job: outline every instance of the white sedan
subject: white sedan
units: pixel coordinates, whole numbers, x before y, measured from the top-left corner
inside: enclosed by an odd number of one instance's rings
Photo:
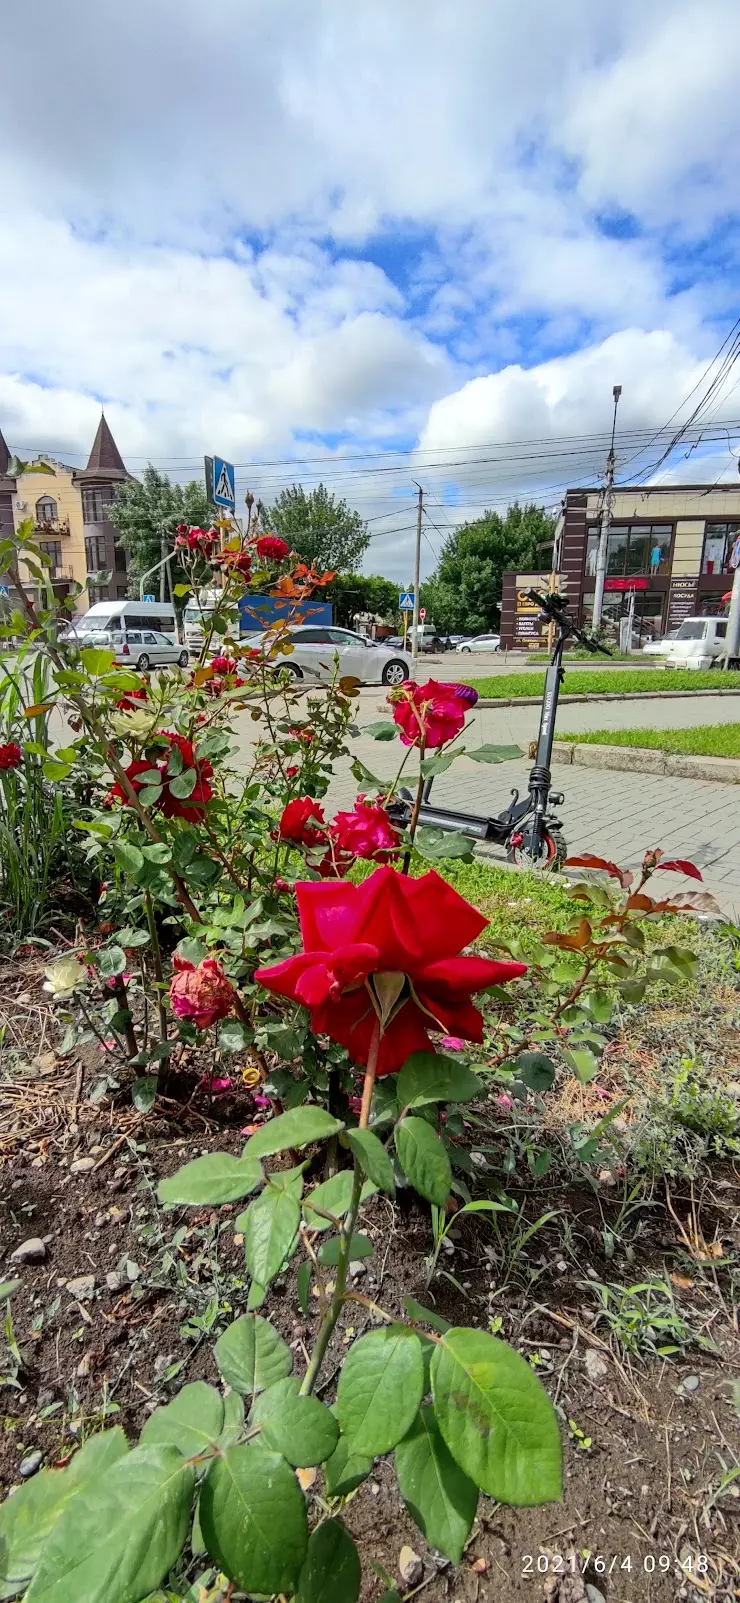
[[[411,654],[367,640],[357,633],[334,626],[305,624],[291,627],[289,632],[293,650],[290,654],[276,659],[276,665],[285,668],[294,679],[318,679],[324,682],[332,681],[338,663],[340,676],[353,676],[367,684],[380,683],[390,686],[402,684],[411,677],[412,665]],[[251,637],[250,644],[259,645],[272,639],[269,634]]]
[[[458,653],[481,652],[494,652],[499,650],[500,644],[500,635],[491,633],[478,635],[462,641],[455,648]]]

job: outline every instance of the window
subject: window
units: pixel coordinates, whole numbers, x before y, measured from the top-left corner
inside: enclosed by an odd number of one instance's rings
[[[608,537],[606,572],[608,576],[617,576],[624,575],[626,568],[626,564],[628,544],[628,530],[611,530]]]
[[[39,541],[39,550],[50,558],[52,570],[62,565],[62,548],[61,541]]]
[[[701,620],[685,620],[680,626],[676,637],[679,641],[692,640],[700,641],[704,638],[706,630],[706,623]]]
[[[119,584],[116,589],[116,598],[121,600],[125,600],[126,596],[126,586]]]
[[[157,635],[152,632],[147,632],[143,634],[143,643],[150,645],[157,645]]]
[[[735,542],[740,534],[740,521],[722,522],[708,521],[705,526],[705,534],[702,567],[702,574],[722,574],[730,571],[730,559]]]
[[[672,539],[672,525],[660,524],[634,523],[630,524],[613,524],[608,537],[606,574],[610,576],[667,573]],[[599,538],[599,530],[593,527],[587,536],[585,566],[586,577],[595,577],[596,573]]]
[[[106,569],[106,541],[104,536],[99,535],[85,538],[85,546],[87,567],[88,573],[95,573]]]
[[[114,547],[114,564],[116,572],[127,572],[127,554],[125,548],[117,542]]]
[[[727,620],[716,622],[715,631],[715,639],[725,639],[727,632]]]
[[[297,646],[301,646],[309,644],[320,644],[325,645],[331,643],[331,637],[328,629],[307,627],[296,630],[293,637]]]
[[[42,523],[50,523],[57,519],[58,512],[56,500],[49,496],[43,496],[36,502],[36,514],[37,522]]]
[[[94,523],[99,523],[107,519],[108,511],[112,498],[112,493],[109,488],[98,487],[98,488],[84,487],[82,491],[83,522],[87,524]]]

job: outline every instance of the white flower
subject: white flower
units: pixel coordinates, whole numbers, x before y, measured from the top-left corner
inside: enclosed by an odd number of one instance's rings
[[[43,988],[57,998],[67,995],[87,981],[87,972],[84,966],[74,957],[65,957],[59,959],[45,970],[46,980]]]

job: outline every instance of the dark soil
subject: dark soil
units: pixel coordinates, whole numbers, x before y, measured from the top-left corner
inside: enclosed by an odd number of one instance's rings
[[[396,1215],[378,1198],[367,1211],[377,1255],[357,1289],[401,1314],[408,1292],[457,1322],[485,1327],[496,1313],[503,1318],[502,1334],[532,1360],[562,1414],[565,1467],[564,1503],[533,1510],[504,1509],[483,1498],[465,1561],[458,1569],[435,1557],[399,1503],[391,1461],[378,1462],[375,1475],[345,1505],[344,1516],[363,1557],[367,1601],[382,1590],[370,1567],[374,1559],[398,1582],[398,1554],[406,1542],[424,1559],[427,1601],[537,1598],[563,1603],[602,1596],[609,1602],[740,1597],[739,1501],[728,1494],[706,1516],[704,1511],[723,1471],[739,1460],[740,1434],[727,1386],[740,1346],[710,1279],[699,1270],[688,1290],[694,1325],[708,1319],[721,1356],[696,1350],[674,1359],[628,1365],[593,1321],[594,1306],[583,1277],[627,1281],[659,1269],[665,1256],[665,1216],[641,1247],[650,1262],[629,1270],[600,1256],[601,1212],[592,1192],[549,1195],[540,1181],[533,1218],[546,1206],[566,1207],[580,1245],[577,1253],[564,1259],[557,1218],[531,1239],[528,1262],[500,1296],[501,1272],[490,1259],[492,1236],[479,1224],[461,1220],[453,1252],[441,1254],[442,1274],[427,1288],[423,1261],[431,1246],[428,1215],[412,1201]],[[9,1251],[29,1236],[47,1238],[47,1261],[19,1268],[21,1288],[12,1302],[16,1334],[24,1358],[19,1390],[6,1391],[7,1419],[0,1449],[3,1485],[15,1484],[21,1457],[38,1446],[47,1464],[62,1461],[82,1435],[116,1421],[134,1438],[151,1409],[187,1380],[218,1378],[211,1352],[214,1336],[246,1307],[243,1261],[231,1222],[238,1206],[164,1214],[155,1205],[153,1184],[195,1152],[193,1140],[149,1139],[146,1145],[125,1141],[111,1161],[92,1174],[69,1173],[70,1155],[35,1168],[21,1159],[6,1168],[2,1238]],[[266,1310],[292,1347],[299,1371],[316,1322],[299,1314],[292,1271],[275,1284]],[[232,1129],[198,1141],[197,1150],[239,1150],[242,1138]],[[96,1277],[92,1299],[79,1301],[67,1290],[66,1281],[89,1273]],[[589,1349],[603,1360],[606,1372],[592,1380],[584,1365]],[[593,1444],[585,1451],[567,1433],[570,1419]],[[355,1333],[372,1323],[372,1313],[358,1303]],[[168,1253],[165,1246],[181,1223],[188,1235]],[[323,1394],[331,1400],[338,1342]],[[120,1273],[121,1288],[109,1291],[105,1275]],[[707,1574],[688,1571],[705,1554]]]

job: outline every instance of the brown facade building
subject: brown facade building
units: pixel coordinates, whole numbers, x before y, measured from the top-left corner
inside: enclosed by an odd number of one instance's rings
[[[644,644],[679,626],[685,616],[723,611],[740,545],[740,484],[619,487],[614,493],[608,542],[602,620],[616,631],[634,596],[633,643]],[[574,619],[586,628],[591,625],[603,493],[595,487],[567,491],[556,530],[554,564],[561,593],[565,594]],[[546,585],[550,574],[538,575],[504,575],[501,629],[503,647],[530,647],[540,632],[531,610],[527,611],[526,587],[535,581]]]
[[[74,479],[81,492],[83,528],[88,578],[87,587],[90,606],[100,601],[126,598],[127,590],[127,556],[110,516],[110,508],[114,498],[116,487],[130,477],[126,469],[103,413],[86,469],[75,473]],[[110,579],[104,581],[100,576],[110,572]]]

